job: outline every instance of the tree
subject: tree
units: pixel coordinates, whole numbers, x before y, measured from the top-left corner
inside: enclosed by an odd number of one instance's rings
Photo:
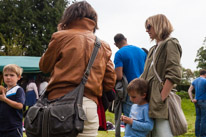
[[[24,55],[37,56],[41,56],[46,48],[48,44],[52,34],[57,30],[57,25],[62,15],[65,8],[71,1],[65,0],[0,0],[0,36],[1,34],[0,43],[0,51],[6,52],[14,47],[17,49],[22,50]],[[20,41],[16,38],[22,37]]]
[[[23,48],[21,44],[23,40],[24,36],[20,31],[19,34],[13,34],[12,39],[10,39],[7,41],[6,41],[1,33],[0,34],[0,38],[2,42],[2,44],[5,46],[2,46],[0,53],[1,57],[2,55],[7,56],[21,56],[25,54],[26,50],[26,48]]]
[[[197,51],[197,55],[195,61],[196,62],[198,62],[197,68],[204,69],[206,69],[206,36],[203,42],[203,46]]]
[[[182,85],[190,85],[191,82],[194,78],[194,74],[191,69],[187,69],[183,67],[182,68],[182,79],[180,83]]]
[[[200,76],[199,70],[196,70],[192,73],[194,73],[194,78],[196,78]]]
[[[191,69],[187,69],[183,67],[182,68],[182,78],[180,83],[175,87],[177,90],[178,91],[187,91],[188,90],[191,83],[194,79],[195,78],[194,71],[193,73]]]

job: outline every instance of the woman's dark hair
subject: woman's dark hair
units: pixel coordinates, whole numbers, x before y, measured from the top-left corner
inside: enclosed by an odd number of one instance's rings
[[[97,19],[97,14],[95,10],[93,8],[88,2],[84,1],[79,1],[81,2],[76,2],[71,5],[65,10],[63,15],[59,23],[60,25],[59,24],[60,29],[64,30],[68,28],[71,23],[72,22],[76,20],[84,18],[88,18],[92,20],[96,23],[96,25],[94,29],[94,33],[95,32],[97,28],[98,30]]]

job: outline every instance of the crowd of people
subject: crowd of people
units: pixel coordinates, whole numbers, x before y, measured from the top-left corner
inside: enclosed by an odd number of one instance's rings
[[[182,53],[181,47],[177,39],[170,36],[173,31],[172,25],[166,16],[162,14],[157,14],[147,18],[145,22],[145,29],[149,36],[151,41],[155,40],[155,45],[150,48],[149,51],[143,48],[128,44],[127,39],[123,34],[117,33],[114,37],[115,44],[119,49],[115,54],[114,62],[110,59],[112,54],[110,47],[105,41],[101,40],[101,46],[94,62],[87,82],[85,86],[83,101],[83,108],[86,115],[87,119],[84,123],[84,128],[83,132],[78,134],[78,137],[95,137],[98,135],[99,123],[98,113],[99,98],[104,92],[108,92],[113,90],[115,86],[116,80],[122,80],[123,75],[125,75],[129,84],[127,88],[128,93],[125,101],[123,104],[123,115],[121,119],[124,123],[126,127],[125,133],[125,137],[144,137],[148,136],[157,137],[173,137],[168,120],[168,105],[167,101],[169,93],[173,88],[174,84],[179,83],[181,79],[181,68],[180,61]],[[75,2],[66,9],[57,27],[58,31],[53,34],[47,50],[42,56],[39,63],[40,70],[44,73],[51,73],[49,84],[45,77],[41,83],[35,81],[37,77],[33,76],[28,76],[28,81],[22,80],[17,84],[21,77],[22,69],[16,65],[8,65],[4,67],[3,74],[3,79],[7,87],[1,91],[0,98],[0,137],[12,136],[13,137],[22,137],[22,110],[24,105],[29,107],[33,106],[45,88],[48,95],[48,100],[55,100],[65,95],[76,87],[80,83],[94,46],[95,38],[95,32],[98,28],[98,17],[96,12],[88,2],[84,1],[79,2]],[[196,126],[196,136],[206,136],[204,125],[206,123],[197,124],[203,122],[198,119]],[[189,91],[192,102],[196,103],[191,94],[191,89],[197,85],[195,81]],[[153,70],[155,69],[164,83],[160,83]],[[197,103],[196,109],[198,115],[200,110]],[[199,99],[205,101],[205,97]],[[206,93],[202,91],[201,95]]]

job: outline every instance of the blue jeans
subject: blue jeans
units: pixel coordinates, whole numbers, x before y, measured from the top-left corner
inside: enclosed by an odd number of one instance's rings
[[[125,116],[129,117],[131,107],[133,103],[130,101],[130,96],[129,98],[128,93],[127,95],[126,101],[127,102],[123,103],[123,110],[122,111]]]
[[[196,113],[196,117],[195,128],[195,135],[198,137],[206,137],[206,100],[198,100],[196,104],[195,102]]]

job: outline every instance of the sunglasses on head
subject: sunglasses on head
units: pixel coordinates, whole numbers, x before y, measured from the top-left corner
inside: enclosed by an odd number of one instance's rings
[[[148,24],[146,28],[148,31],[150,30],[152,26],[149,24]]]

